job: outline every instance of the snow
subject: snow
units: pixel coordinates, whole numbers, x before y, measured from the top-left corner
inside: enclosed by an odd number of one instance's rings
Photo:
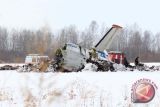
[[[22,66],[26,64],[24,63],[0,63],[0,67],[4,66],[4,65],[17,66]]]
[[[159,90],[160,84],[160,71],[152,72],[146,72],[135,70],[134,72],[126,71],[121,72],[120,70],[117,72],[95,72],[94,64],[93,66],[88,64],[82,72],[62,73],[51,73],[53,72],[46,73],[26,72],[21,73],[14,70],[10,70],[0,71],[0,107],[159,107],[160,105],[160,88]],[[132,86],[138,79],[148,79],[154,82],[158,88],[155,95],[154,99],[150,102],[145,104],[136,104],[131,102],[131,92]],[[154,63],[151,63],[150,66],[154,65]]]

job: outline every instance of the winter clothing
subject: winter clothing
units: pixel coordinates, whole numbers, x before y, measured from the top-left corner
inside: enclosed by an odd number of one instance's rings
[[[97,52],[96,54],[96,49],[94,47],[91,51],[91,58],[95,60],[98,59]]]
[[[139,57],[136,57],[135,62],[135,66],[144,66],[144,64],[141,64],[139,61]]]
[[[136,57],[135,61],[135,65],[138,66],[139,62],[139,57]]]
[[[124,63],[125,67],[128,67],[129,63],[126,58],[125,56],[124,59]]]
[[[55,56],[58,57],[63,57],[62,52],[62,51],[59,47],[56,51]]]
[[[55,61],[59,68],[62,64],[63,62],[63,56],[62,51],[59,47],[56,51],[55,56]]]
[[[129,68],[133,68],[133,66],[131,66],[127,60],[126,56],[125,58],[124,56],[124,66]]]

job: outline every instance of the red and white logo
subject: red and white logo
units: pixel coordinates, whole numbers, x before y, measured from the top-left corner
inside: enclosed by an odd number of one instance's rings
[[[137,81],[133,84],[132,89],[132,96],[131,94],[132,98],[132,102],[135,103],[147,103],[149,102],[154,98],[155,94],[155,89],[157,89],[157,86],[154,84],[155,83],[148,79],[141,79]]]

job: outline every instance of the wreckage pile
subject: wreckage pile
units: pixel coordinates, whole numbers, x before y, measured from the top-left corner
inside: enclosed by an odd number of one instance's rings
[[[160,66],[154,66],[150,67],[139,63],[138,56],[135,61],[135,66],[130,66],[123,52],[107,52],[107,49],[109,49],[112,42],[114,42],[114,38],[122,31],[122,27],[117,25],[113,25],[100,40],[92,49],[88,49],[84,48],[77,44],[71,43],[67,43],[62,47],[58,49],[57,50],[54,56],[55,56],[54,60],[50,59],[49,58],[48,56],[44,56],[36,54],[31,54],[27,56],[26,55],[25,63],[27,64],[17,68],[5,66],[0,68],[0,69],[4,70],[9,69],[9,70],[14,69],[15,71],[15,69],[20,72],[74,72],[85,71],[86,67],[89,63],[91,69],[93,69],[93,71],[99,72],[99,71],[103,72],[112,71],[110,72],[125,71],[152,71],[150,72],[156,71],[160,71]]]
[[[155,72],[160,71],[160,65],[156,65],[148,66],[147,65],[141,66],[133,66],[133,68],[125,67],[125,66],[121,64],[117,64],[112,62],[104,61],[93,61],[89,62],[89,61],[82,67],[84,68],[81,68],[75,71],[72,71],[62,70],[62,68],[58,68],[58,64],[57,66],[56,63],[50,63],[44,64],[47,68],[44,70],[40,70],[40,66],[38,65],[27,64],[22,66],[17,66],[5,65],[0,67],[0,70],[15,70],[19,72],[82,72],[90,70],[90,71],[101,72],[116,72],[123,71],[121,72],[134,71],[151,72]]]
[[[6,64],[6,65],[1,66],[0,69],[1,70],[16,70],[21,66],[14,66]]]
[[[133,66],[133,68],[125,67],[124,65],[120,64],[113,63],[111,69],[102,70],[105,68],[101,69],[99,69],[97,65],[92,63],[87,63],[82,71],[82,72],[85,71],[90,70],[98,72],[109,72],[107,71],[112,72],[120,72],[118,71],[126,72],[131,71],[132,72],[136,71],[149,72],[155,72],[160,71],[160,65],[156,66],[152,66],[150,67],[146,65],[142,66]],[[91,69],[88,69],[89,68]]]
[[[37,65],[25,65],[21,67],[18,68],[17,71],[22,72],[84,72],[90,70],[88,71],[99,72],[117,72],[121,71],[122,72],[126,72],[130,71],[132,72],[136,71],[149,72],[155,72],[160,71],[160,65],[158,66],[152,66],[150,67],[146,65],[142,66],[133,66],[133,68],[125,67],[124,65],[120,64],[113,63],[105,61],[106,62],[102,61],[97,61],[99,62],[87,62],[84,66],[84,67],[76,71],[61,70],[63,69],[61,68],[57,68],[57,66],[58,65],[54,64],[55,65],[49,64],[46,70],[45,71],[41,71],[38,67]]]

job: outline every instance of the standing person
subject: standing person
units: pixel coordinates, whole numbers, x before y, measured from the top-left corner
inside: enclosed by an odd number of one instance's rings
[[[91,59],[95,61],[98,59],[98,56],[95,48],[92,48],[91,53]]]
[[[139,62],[139,57],[136,57],[135,62],[135,66],[138,66]]]
[[[129,63],[127,60],[127,59],[124,55],[124,63],[125,67],[128,67]]]
[[[86,61],[87,63],[91,62],[90,63],[96,62],[98,60],[98,56],[95,48],[91,48],[93,49],[90,49],[88,53],[89,53],[89,57]]]
[[[62,65],[63,61],[63,57],[62,50],[59,48],[58,48],[55,53],[55,59],[56,63],[58,66],[59,67]]]

